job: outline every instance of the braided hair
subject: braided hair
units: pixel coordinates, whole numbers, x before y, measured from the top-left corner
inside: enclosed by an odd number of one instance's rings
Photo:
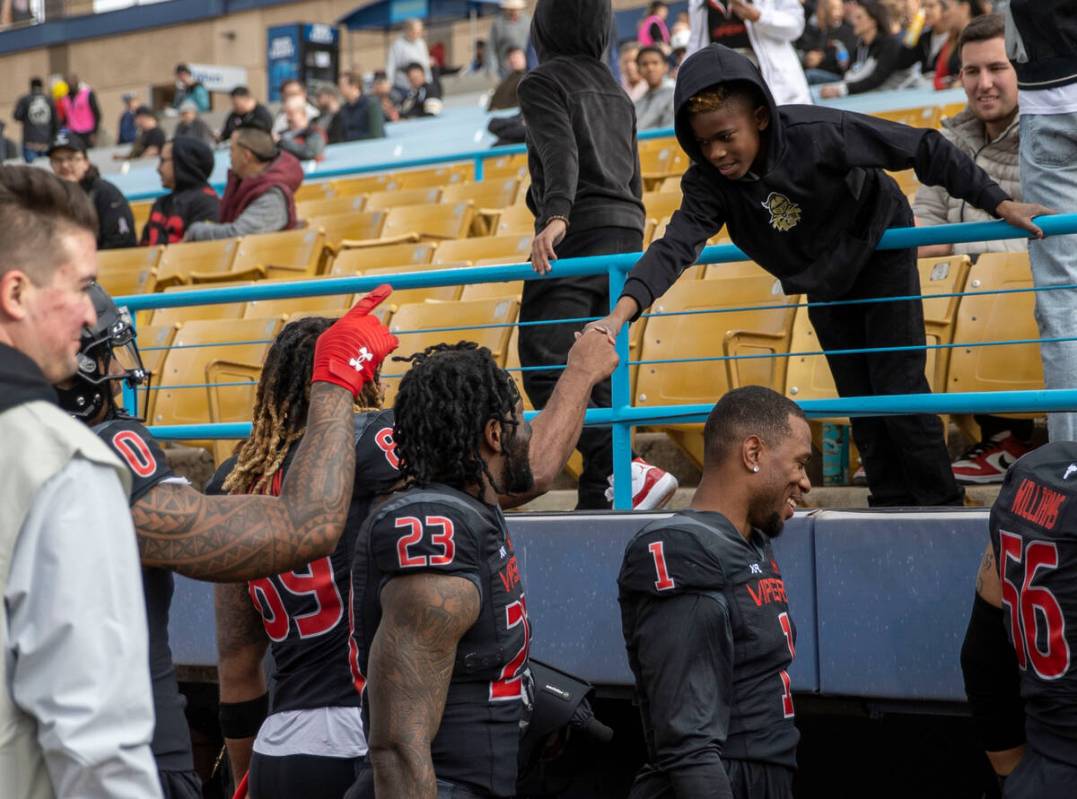
[[[494,360],[489,350],[472,342],[453,344],[438,344],[409,357],[394,359],[412,362],[411,368],[402,378],[395,404],[395,428],[394,433],[402,476],[409,484],[422,485],[438,483],[459,487],[481,485],[484,474],[499,493],[501,489],[479,453],[485,427],[490,418],[500,420],[506,449],[511,446],[519,423],[515,415],[520,396],[513,380]]]
[[[283,328],[268,351],[257,389],[251,436],[236,448],[236,465],[223,483],[223,490],[229,493],[267,493],[292,446],[304,435],[308,411],[315,344],[319,336],[333,324],[333,319],[311,316],[291,322]],[[380,408],[381,400],[378,380],[366,384],[360,397],[361,410]]]

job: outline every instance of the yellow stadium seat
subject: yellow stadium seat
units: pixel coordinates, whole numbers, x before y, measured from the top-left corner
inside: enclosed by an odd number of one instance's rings
[[[394,312],[404,305],[432,301],[447,302],[459,299],[461,290],[459,285],[405,289],[394,290],[393,294],[386,303]],[[362,276],[381,278],[382,282],[393,285],[392,277],[404,273],[460,268],[468,264],[455,263],[457,264],[423,264],[370,268],[362,271]]]
[[[935,258],[919,259],[918,264],[921,292],[926,297],[939,294],[958,294],[964,291],[971,266],[971,261],[968,256],[946,256]],[[926,343],[930,346],[952,344],[961,296],[941,296],[922,300],[925,321]],[[933,391],[941,391],[945,385],[951,353],[950,348],[927,349],[926,373]]]
[[[907,169],[899,172],[887,172],[885,173],[896,181],[902,193],[907,196],[914,195],[921,185],[915,171],[911,169]]]
[[[928,128],[937,128],[940,111],[938,106],[925,106],[923,107],[877,112],[872,115],[879,118],[915,127]]]
[[[458,202],[471,201],[476,208],[487,209],[502,209],[512,205],[516,200],[520,182],[516,179],[494,179],[488,178],[483,181],[456,184],[445,187],[442,191],[441,202]]]
[[[220,360],[215,360],[206,365],[206,375],[209,418],[212,423],[247,422],[251,420],[257,392],[257,384],[261,375],[261,365]],[[243,439],[214,439],[212,443],[214,462],[218,466],[234,454],[235,447]]]
[[[155,270],[151,267],[137,268],[110,269],[106,271],[99,271],[97,282],[113,297],[151,293],[155,283]]]
[[[308,183],[304,182],[295,193],[295,198],[296,202],[302,202],[328,198],[334,196],[334,187],[332,181],[322,181],[320,182]]]
[[[643,195],[643,200],[646,216],[652,219],[659,220],[670,217],[681,207],[681,193],[665,192],[648,192]]]
[[[1039,344],[1033,343],[985,347],[956,347],[952,348],[945,390],[949,392],[1032,390],[1043,389],[1044,383]],[[1035,340],[1041,338],[1034,319],[1035,293],[1031,292],[973,295],[961,297],[953,337],[953,344],[974,344],[982,342],[1014,340]],[[969,273],[965,291],[972,292],[1028,288],[1033,286],[1028,253],[989,253],[981,255]]]
[[[135,247],[97,251],[98,274],[103,275],[113,271],[120,271],[146,269],[157,269],[164,247],[160,246],[152,247]]]
[[[435,250],[435,245],[427,243],[423,244],[407,243],[403,244],[392,244],[384,246],[342,250],[335,258],[328,273],[333,276],[343,276],[355,274],[371,268],[398,267],[401,272],[409,265],[430,264]]]
[[[437,204],[441,198],[441,189],[437,187],[428,188],[399,189],[376,192],[367,196],[366,206],[367,210],[384,210],[408,206]]]
[[[664,139],[640,142],[640,150],[639,154],[641,171],[645,191],[649,191],[656,187],[668,177],[673,174],[672,167],[676,143],[671,140]]]
[[[136,239],[141,240],[142,232],[150,217],[153,205],[153,201],[131,202],[130,205],[134,223],[134,231]]]
[[[241,240],[232,267],[232,272],[240,272],[246,269],[263,268],[267,277],[298,279],[317,275],[322,263],[325,246],[325,235],[320,228],[307,228],[248,236]]]
[[[672,176],[665,179],[658,190],[662,193],[675,193],[680,194],[682,193],[681,184],[682,176]]]
[[[943,119],[955,116],[959,113],[966,109],[967,105],[965,102],[959,102],[955,103],[952,103],[942,106],[938,109],[938,123]],[[939,127],[937,123],[935,127]]]
[[[778,306],[767,310],[738,310],[720,313],[659,316],[648,318],[640,354],[640,361],[722,356],[766,355],[787,352],[797,298],[784,296],[776,279],[751,262],[726,264],[723,274],[706,280],[677,282],[652,308],[652,312]],[[635,387],[635,405],[644,406],[713,403],[731,388],[752,384],[781,389],[785,375],[785,358],[761,357],[752,359],[640,365]],[[674,441],[698,464],[702,465],[702,425],[690,425],[664,428]]]
[[[179,307],[155,309],[149,322],[156,326],[177,324],[197,320],[217,320],[238,319],[242,318],[246,302],[229,303],[207,304]],[[164,293],[169,293],[192,290],[192,287],[181,286],[167,288]],[[233,286],[250,284],[242,281],[229,284]]]
[[[380,238],[387,215],[386,211],[366,211],[361,213],[318,217],[307,220],[309,228],[320,229],[324,232],[326,246],[337,250],[343,241],[366,241]]]
[[[156,325],[147,324],[137,326],[137,342],[144,367],[150,376],[150,387],[157,384],[164,358],[180,326],[179,324]],[[139,410],[143,409],[145,402],[144,392],[139,390]]]
[[[369,194],[375,192],[388,190],[394,187],[393,176],[389,172],[370,175],[364,175],[333,180],[333,196],[352,196]]]
[[[417,236],[422,240],[440,240],[465,238],[469,232],[474,212],[473,204],[463,203],[409,206],[390,210],[382,234],[386,238],[398,236]]]
[[[508,263],[521,263],[527,261],[530,254],[531,235],[526,235],[481,237],[440,242],[432,258],[434,263],[476,263],[481,260],[504,259]]]
[[[327,315],[345,310],[351,307],[352,295],[348,294],[331,295],[271,300],[249,301],[243,313],[244,319],[284,316],[302,313],[323,314]]]
[[[534,236],[535,219],[529,208],[524,203],[518,203],[502,210],[494,228],[494,234],[500,236],[520,234]]]
[[[497,362],[504,366],[508,352],[508,344],[518,313],[518,303],[510,297],[464,302],[410,304],[401,306],[393,316],[391,330],[400,338],[400,346],[394,355],[407,356],[421,351],[427,347],[439,343],[455,343],[461,341],[472,341],[488,348]],[[386,407],[391,405],[399,385],[399,377],[406,369],[406,363],[391,363],[386,365],[383,381],[386,392]],[[504,323],[505,327],[486,327],[467,329],[471,325],[493,325]],[[440,332],[425,332],[445,328],[461,328],[466,329]]]
[[[172,348],[165,357],[158,386],[150,403],[150,418],[153,424],[185,424],[204,423],[210,420],[205,386],[209,383],[207,368],[211,363],[222,361],[244,364],[261,364],[270,345],[282,325],[282,320],[274,319],[224,320],[204,320],[185,323],[176,334]],[[223,400],[231,394],[246,396],[245,387],[218,388]],[[212,449],[211,442],[201,441],[190,444]]]
[[[225,274],[230,275],[233,261],[240,242],[240,238],[233,238],[208,241],[176,243],[166,246],[157,269],[157,290],[190,282],[210,282]]]
[[[483,167],[484,180],[488,180],[500,178],[523,178],[527,173],[527,155],[524,153],[499,157],[486,160]]]
[[[345,197],[328,197],[297,202],[297,215],[302,220],[308,220],[313,217],[320,217],[347,214],[353,214],[363,211],[366,201],[366,197],[362,195]]]
[[[460,297],[462,301],[506,297],[521,299],[524,281],[510,281],[509,282],[468,284],[463,287]]]
[[[393,182],[401,189],[431,188],[435,187],[439,188],[472,180],[474,175],[474,166],[470,163],[466,163],[397,173],[393,177]]]

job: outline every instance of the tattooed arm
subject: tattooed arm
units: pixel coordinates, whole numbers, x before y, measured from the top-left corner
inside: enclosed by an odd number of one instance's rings
[[[992,544],[989,540],[976,577],[976,593],[994,607],[1001,608],[1002,604],[1002,589],[999,571]]]
[[[1020,681],[1015,652],[1005,634],[1002,618],[1002,587],[998,564],[992,544],[989,539],[976,578],[976,601],[986,603],[975,608],[961,653],[961,663],[966,689],[988,758],[996,774],[1003,777],[1012,773],[1022,758],[1026,747],[1022,744],[1014,745],[1023,739],[1024,712],[1020,692]],[[1000,738],[999,729],[1004,731]]]
[[[222,584],[215,587],[215,610],[217,631],[219,698],[220,703],[237,703],[249,701],[265,695],[267,688],[262,663],[268,644],[261,618],[252,605],[244,583]],[[248,770],[253,749],[254,736],[243,738],[225,738],[234,779],[237,783]]]
[[[613,345],[606,335],[594,335],[602,332],[592,329],[580,335],[568,354],[566,367],[543,411],[533,420],[529,459],[535,482],[532,490],[524,494],[500,495],[499,505],[506,509],[519,506],[547,492],[564,467],[577,443],[583,427],[584,417],[593,387],[611,374],[618,364],[618,357]]]
[[[332,553],[342,531],[350,503],[354,472],[354,447],[353,396],[346,390],[327,383],[312,385],[307,428],[286,477],[279,497],[257,495],[205,496],[188,486],[159,483],[131,508],[143,565],[171,569],[192,578],[221,582],[239,582],[292,570]]]
[[[440,725],[459,640],[478,618],[480,603],[478,589],[466,578],[434,574],[419,574],[393,578],[381,591],[383,616],[371,646],[368,689],[370,704],[370,755],[378,799],[436,799],[437,787],[430,747]]]

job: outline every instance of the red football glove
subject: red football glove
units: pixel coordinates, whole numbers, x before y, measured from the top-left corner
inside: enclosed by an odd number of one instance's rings
[[[372,380],[385,357],[399,345],[398,339],[376,318],[368,314],[391,294],[393,288],[384,284],[371,292],[320,336],[316,343],[313,366],[312,382],[327,382],[348,389],[357,399],[363,386]]]

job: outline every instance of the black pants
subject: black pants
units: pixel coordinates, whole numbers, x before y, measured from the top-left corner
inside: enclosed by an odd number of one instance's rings
[[[248,794],[252,799],[291,799],[308,796],[323,799],[341,799],[356,780],[357,775],[365,763],[367,758],[339,758],[309,755],[295,755],[280,757],[264,755],[254,752],[251,761]]]
[[[981,429],[981,441],[985,441],[1004,431],[1008,431],[1020,441],[1027,444],[1034,435],[1035,425],[1033,420],[987,415],[975,415],[975,420]]]
[[[525,282],[520,317],[521,322],[544,320],[606,316],[610,310],[609,284],[606,275],[588,277],[538,280]],[[605,495],[612,468],[612,437],[609,428],[584,428],[577,447],[583,456],[583,468],[579,482],[577,509],[598,509],[611,507]],[[563,364],[574,341],[574,333],[580,331],[584,322],[560,324],[527,326],[519,328],[519,355],[522,367]],[[642,247],[642,232],[626,228],[605,228],[568,234],[556,249],[558,258],[578,257],[641,251]],[[524,387],[535,409],[544,408],[552,393],[562,370],[523,372]],[[610,407],[611,382],[607,379],[593,389],[589,407]],[[553,275],[558,271],[554,263]]]
[[[725,759],[723,763],[730,782],[731,792],[734,799],[793,799],[794,770],[774,764],[743,760]],[[638,776],[631,789],[628,799],[675,799],[676,795],[671,779],[659,771],[645,771]]]
[[[158,774],[164,799],[202,799],[202,782],[195,771],[167,771],[159,770]]]
[[[1077,792],[1077,766],[1052,759],[1040,754],[1031,748],[1027,748],[1015,771],[1005,781],[1003,793],[1004,799],[1071,799]]]
[[[952,474],[942,425],[937,415],[859,417],[852,420],[852,432],[866,470],[871,506],[931,506],[963,504],[963,494]],[[921,300],[817,307],[809,309],[809,316],[825,351],[926,344]],[[925,393],[931,391],[925,375],[926,349],[827,357],[840,397]],[[877,251],[843,300],[921,294],[914,250]]]

